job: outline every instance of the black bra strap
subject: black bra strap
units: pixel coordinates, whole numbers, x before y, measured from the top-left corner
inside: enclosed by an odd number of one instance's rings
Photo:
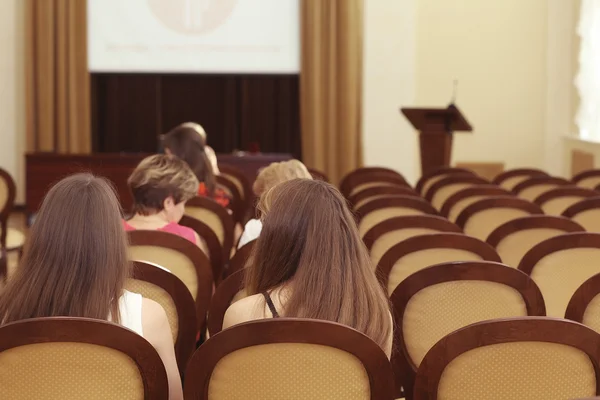
[[[279,318],[279,315],[270,296],[268,292],[264,291],[266,292],[262,292],[262,296],[263,295],[268,306],[273,316],[273,318]]]

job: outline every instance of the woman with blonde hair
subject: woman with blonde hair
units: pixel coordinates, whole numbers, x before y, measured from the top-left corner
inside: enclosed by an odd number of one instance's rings
[[[297,178],[306,179],[313,179],[305,165],[301,162],[295,159],[290,161],[272,163],[260,172],[253,186],[254,194],[259,197],[278,184]],[[251,219],[246,224],[242,235],[238,243],[238,248],[257,238],[260,234],[263,225],[259,219]]]
[[[341,193],[330,184],[318,180],[296,179],[275,186],[261,197],[260,208],[263,213],[263,230],[257,241],[247,269],[245,287],[249,296],[231,305],[224,318],[223,328],[251,320],[283,316],[326,320],[345,324],[365,334],[380,346],[390,358],[392,344],[393,326],[388,299],[376,277],[367,251],[360,237],[353,217]]]
[[[189,228],[178,224],[184,214],[185,203],[196,196],[198,188],[198,181],[192,171],[186,163],[178,158],[166,155],[154,155],[143,159],[127,180],[134,199],[134,214],[132,218],[123,222],[125,230],[158,230],[178,235],[187,239],[205,250],[205,245],[196,232]]]
[[[121,223],[121,209],[113,187],[104,179],[88,174],[76,174],[64,179],[51,188],[45,198],[29,234],[19,266],[0,297],[0,322],[4,324],[31,318],[61,316],[90,318],[115,322],[141,335],[154,346],[165,365],[169,383],[170,399],[183,399],[181,381],[175,357],[173,340],[166,314],[162,307],[157,303],[125,290],[124,286],[130,271],[127,248],[127,238]]]

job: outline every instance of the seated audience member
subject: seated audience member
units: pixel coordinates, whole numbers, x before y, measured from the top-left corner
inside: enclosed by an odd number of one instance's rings
[[[158,303],[123,289],[130,270],[127,251],[127,238],[122,226],[120,205],[113,188],[107,181],[89,174],[76,174],[62,180],[50,189],[31,228],[19,266],[0,298],[0,319],[3,324],[31,318],[63,316],[72,317],[83,317],[115,322],[141,335],[154,346],[165,365],[169,383],[170,399],[183,399],[182,388],[174,351],[174,346],[166,313]]]
[[[207,144],[207,135],[205,130],[200,124],[193,122],[187,122],[180,125],[181,127],[194,129],[201,138],[203,142],[204,146],[204,150],[211,165],[214,174],[219,176],[220,172],[218,166],[218,162],[215,151]]]
[[[158,230],[172,233],[185,238],[201,247],[202,242],[196,232],[189,228],[178,224],[184,214],[186,201],[196,196],[198,182],[195,176],[186,163],[177,158],[165,155],[154,155],[143,159],[127,180],[134,199],[134,216],[124,223],[125,230]]]
[[[224,207],[229,206],[230,200],[225,191],[217,185],[213,166],[206,150],[205,139],[196,128],[190,126],[190,122],[177,127],[162,137],[162,144],[165,150],[168,155],[173,155],[185,161],[191,168],[200,183],[197,193],[198,195],[211,198]],[[216,157],[214,157],[214,164],[216,164]]]
[[[259,197],[278,184],[297,178],[308,179],[312,179],[311,175],[303,163],[297,160],[291,160],[289,161],[272,163],[260,172],[253,186],[254,194]],[[238,244],[238,249],[247,243],[259,237],[263,225],[259,219],[251,219],[246,224],[242,235]]]
[[[305,179],[295,179],[275,186],[261,197],[259,206],[263,216],[263,228],[247,267],[245,287],[249,296],[233,304],[227,311],[224,319],[223,328],[252,320],[283,316],[327,320],[347,325],[365,334],[378,344],[390,358],[393,335],[393,326],[388,299],[375,276],[368,253],[360,237],[353,217],[347,206],[346,201],[337,189],[325,182]]]

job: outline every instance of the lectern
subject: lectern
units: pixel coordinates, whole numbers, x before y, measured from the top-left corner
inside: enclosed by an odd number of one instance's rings
[[[422,174],[439,167],[450,165],[453,134],[456,131],[472,131],[472,127],[458,108],[453,103],[446,108],[402,108],[401,110],[404,115],[417,130],[419,130],[421,162]]]

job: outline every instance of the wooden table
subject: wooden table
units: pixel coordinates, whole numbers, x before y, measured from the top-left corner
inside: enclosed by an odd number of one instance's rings
[[[137,154],[102,153],[83,155],[67,155],[51,153],[28,153],[26,157],[26,214],[30,216],[37,211],[48,189],[56,182],[68,175],[79,172],[89,172],[105,177],[114,183],[123,208],[128,211],[132,205],[132,198],[126,181],[132,171],[141,160],[150,154],[135,153]],[[273,162],[288,160],[292,158],[290,154],[253,154],[240,153],[236,154],[217,154],[219,164],[233,166],[242,170],[252,185],[259,170]]]

